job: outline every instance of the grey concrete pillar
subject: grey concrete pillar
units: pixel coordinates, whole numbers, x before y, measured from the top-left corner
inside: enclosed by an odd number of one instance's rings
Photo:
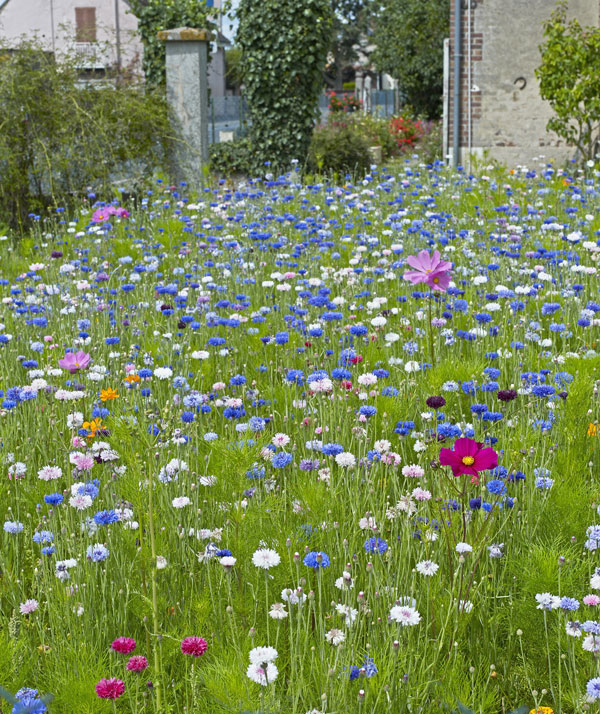
[[[178,137],[174,158],[174,169],[178,179],[187,181],[196,186],[201,185],[203,181],[202,166],[208,164],[208,45],[212,38],[210,32],[204,29],[179,28],[158,32],[158,39],[166,43],[166,81],[167,101],[174,115]]]

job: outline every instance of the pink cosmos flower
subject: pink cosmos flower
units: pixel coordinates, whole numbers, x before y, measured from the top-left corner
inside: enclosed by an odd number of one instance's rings
[[[144,670],[148,667],[148,662],[146,656],[132,656],[128,661],[126,666],[127,670],[136,672],[140,672]]]
[[[417,256],[407,256],[407,262],[414,270],[405,272],[403,278],[413,284],[425,283],[434,290],[445,292],[449,285],[450,281],[450,276],[449,272],[452,266],[450,262],[441,259],[439,251],[434,251],[432,257],[427,250],[421,250]]]
[[[203,637],[192,636],[190,637],[186,637],[181,643],[181,651],[185,654],[193,655],[194,657],[198,657],[204,654],[208,646],[206,641]]]
[[[111,205],[101,209],[97,209],[92,216],[92,221],[95,223],[101,223],[107,221],[112,216],[122,217],[126,218],[130,215],[127,210],[121,207],[115,207]]]
[[[75,353],[66,353],[64,358],[58,362],[60,368],[67,370],[72,374],[76,373],[78,370],[87,368],[90,362],[90,355],[82,351],[79,351]]]
[[[133,638],[123,637],[119,637],[113,641],[111,646],[114,651],[124,654],[128,654],[133,651],[136,647],[136,642]]]
[[[471,483],[479,483],[479,472],[497,467],[497,453],[491,448],[482,448],[483,444],[468,438],[460,438],[455,441],[454,450],[450,449],[442,449],[440,453],[440,464],[450,466],[455,477],[462,475],[468,475],[472,476]]]
[[[109,679],[101,679],[96,686],[96,692],[99,698],[110,699],[116,700],[124,693],[125,689],[124,682],[116,678]]]

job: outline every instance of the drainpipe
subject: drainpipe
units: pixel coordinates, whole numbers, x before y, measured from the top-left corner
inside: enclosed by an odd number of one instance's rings
[[[462,0],[454,0],[455,19],[454,36],[454,77],[453,100],[453,167],[456,168],[459,164],[460,126],[460,121],[461,109],[460,105],[461,95],[461,63],[462,51],[461,22]]]
[[[116,69],[117,73],[116,80],[116,84],[119,85],[121,81],[122,62],[121,57],[121,48],[120,25],[120,15],[119,0],[115,0],[115,20],[116,42]]]
[[[468,161],[469,173],[471,169],[472,131],[472,100],[471,96],[472,90],[472,62],[471,39],[472,9],[471,4],[471,0],[468,0],[467,17],[467,68],[468,76],[467,83],[468,117]]]

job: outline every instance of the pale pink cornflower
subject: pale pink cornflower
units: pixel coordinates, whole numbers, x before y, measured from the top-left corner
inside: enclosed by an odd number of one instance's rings
[[[286,446],[290,442],[290,438],[287,434],[283,433],[276,433],[272,438],[272,444],[278,448]]]
[[[422,478],[424,475],[424,469],[418,465],[414,464],[403,466],[402,470],[402,474],[406,477],[415,478]]]
[[[393,606],[390,611],[390,619],[404,627],[417,625],[421,620],[420,613],[415,608],[406,606]]]
[[[62,475],[62,469],[57,466],[49,466],[45,466],[38,471],[38,478],[44,481],[49,481],[59,479]]]
[[[427,501],[431,499],[432,495],[430,491],[417,487],[412,492],[412,496],[415,500],[420,501]]]
[[[587,606],[596,606],[600,604],[600,596],[592,594],[590,594],[583,597],[583,604]]]
[[[87,470],[91,470],[95,463],[95,459],[90,455],[81,453],[77,452],[79,453],[72,454],[70,458],[71,463],[76,466],[77,469],[82,471]]]
[[[34,612],[38,609],[39,605],[38,601],[34,599],[27,599],[25,602],[20,604],[20,610],[21,614],[30,614]]]

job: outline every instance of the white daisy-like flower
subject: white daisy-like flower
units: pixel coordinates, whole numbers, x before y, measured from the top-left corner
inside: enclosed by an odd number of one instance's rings
[[[249,658],[252,664],[265,664],[273,662],[277,658],[278,654],[277,650],[270,646],[260,646],[252,649],[249,653]]]
[[[265,666],[261,664],[255,664],[251,663],[247,669],[247,676],[254,682],[263,686],[273,683],[276,679],[278,675],[278,668],[272,663],[270,663]]]
[[[439,565],[430,560],[425,560],[417,563],[415,567],[418,572],[423,575],[428,577],[434,575],[437,571],[439,569]]]
[[[339,645],[345,641],[345,635],[343,631],[336,628],[329,630],[325,635],[326,641],[335,646]]]
[[[252,561],[255,566],[267,570],[280,564],[281,559],[278,553],[274,550],[265,548],[257,549],[252,557]]]
[[[404,627],[417,625],[421,620],[421,614],[413,607],[402,605],[396,605],[390,609],[390,619]]]
[[[269,613],[268,613],[271,618],[276,620],[280,620],[284,619],[288,617],[288,613],[285,609],[285,605],[282,603],[275,603],[271,605]]]
[[[343,452],[336,455],[335,460],[338,465],[342,467],[349,468],[354,467],[356,463],[356,458],[352,453],[348,452]]]

